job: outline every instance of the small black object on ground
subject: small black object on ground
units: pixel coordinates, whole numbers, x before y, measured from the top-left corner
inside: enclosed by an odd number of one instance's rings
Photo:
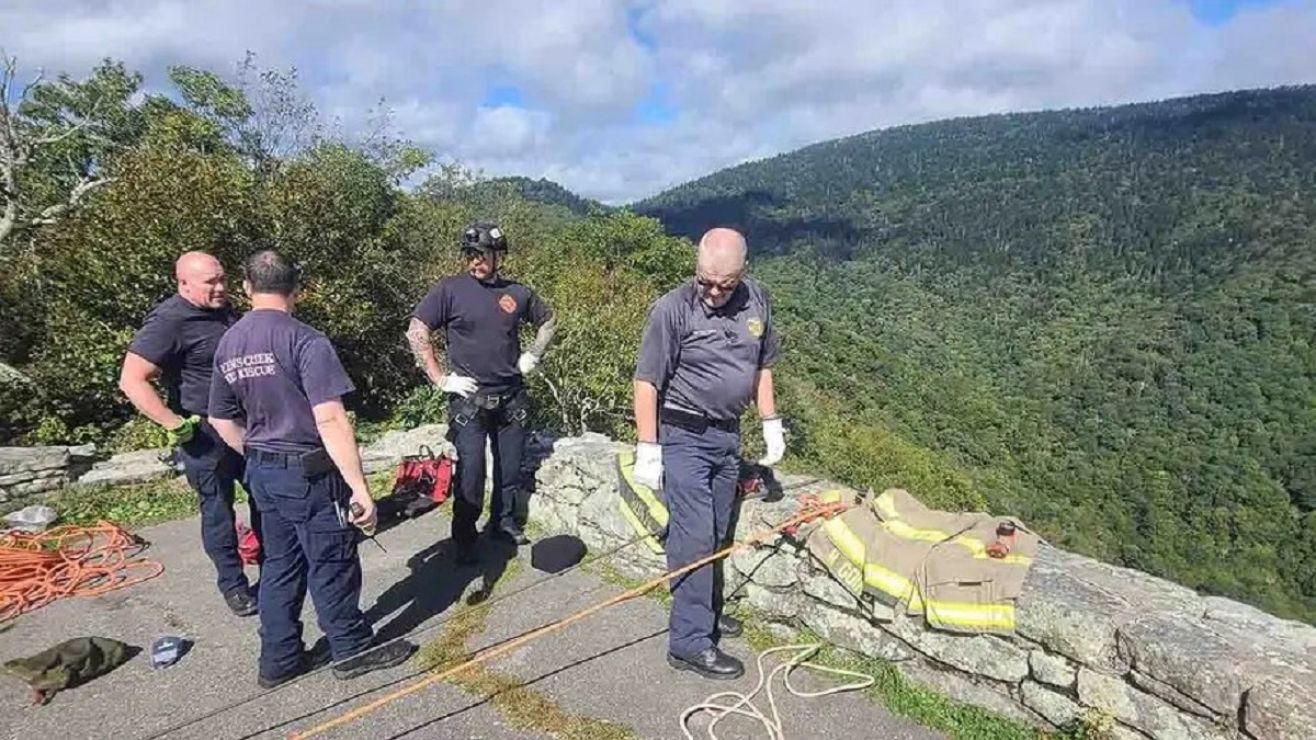
[[[551,536],[536,542],[531,548],[531,564],[534,569],[548,573],[558,573],[579,563],[588,552],[584,542],[574,536],[562,534]]]

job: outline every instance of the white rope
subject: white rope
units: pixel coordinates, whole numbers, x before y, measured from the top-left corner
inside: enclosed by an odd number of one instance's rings
[[[746,694],[730,691],[713,694],[700,703],[689,707],[680,715],[680,724],[687,740],[696,740],[689,727],[689,720],[698,713],[707,712],[713,716],[706,729],[709,740],[717,740],[714,727],[723,719],[734,714],[757,720],[765,728],[769,740],[786,740],[772,688],[773,678],[779,673],[783,674],[782,682],[792,695],[802,698],[814,698],[867,688],[876,684],[876,679],[870,675],[809,662],[807,661],[824,646],[822,642],[774,647],[759,653],[756,662],[759,678],[752,691]],[[855,678],[859,681],[835,686],[813,692],[801,692],[791,685],[790,674],[798,667],[808,668],[821,673]],[[795,650],[794,656],[765,673],[764,660],[770,654]],[[753,698],[765,688],[771,716],[766,715],[753,702]],[[718,703],[724,699],[734,700],[734,703]]]

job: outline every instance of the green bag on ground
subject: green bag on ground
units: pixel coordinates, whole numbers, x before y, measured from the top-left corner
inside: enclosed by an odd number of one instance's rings
[[[44,703],[57,691],[73,687],[109,672],[131,658],[138,650],[124,643],[105,637],[81,637],[64,641],[30,657],[8,660],[0,667],[7,673],[25,682],[33,689],[36,703]]]

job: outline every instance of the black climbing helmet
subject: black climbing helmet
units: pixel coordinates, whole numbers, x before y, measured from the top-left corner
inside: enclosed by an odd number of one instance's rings
[[[508,248],[506,236],[500,227],[494,222],[477,221],[471,224],[463,231],[459,245],[460,251],[465,252],[474,250],[485,251],[506,252]]]

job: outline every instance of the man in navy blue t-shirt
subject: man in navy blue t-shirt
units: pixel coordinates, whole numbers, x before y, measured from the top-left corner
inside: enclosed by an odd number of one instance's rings
[[[475,563],[476,522],[483,507],[486,439],[491,439],[494,467],[490,518],[485,531],[521,545],[529,542],[514,514],[521,485],[521,466],[529,404],[523,377],[535,369],[553,336],[555,323],[550,308],[530,288],[500,276],[498,271],[507,249],[506,236],[495,223],[475,222],[464,231],[459,245],[467,264],[467,272],[440,280],[416,307],[407,332],[408,340],[429,380],[448,394],[449,436],[458,452],[458,495],[454,498],[453,535],[459,563]],[[534,345],[522,353],[518,331],[524,322],[539,327]],[[430,337],[433,331],[442,331],[447,355],[447,368],[435,353]]]
[[[362,577],[354,525],[372,528],[377,514],[363,474],[353,428],[340,399],[355,389],[327,337],[291,316],[298,279],[297,271],[283,255],[267,249],[246,260],[244,288],[252,300],[252,309],[223,336],[216,350],[209,404],[211,422],[230,447],[246,454],[247,481],[263,516],[265,562],[259,597],[261,649],[258,683],[268,689],[312,668],[312,661],[303,648],[300,616],[308,585],[320,626],[329,641],[336,676],[345,679],[405,662],[415,647],[402,640],[372,647],[374,636],[359,607]]]
[[[119,386],[140,413],[168,430],[191,487],[197,491],[200,500],[202,545],[217,570],[217,585],[229,608],[241,617],[256,613],[256,601],[239,557],[234,508],[235,482],[242,477],[243,459],[226,446],[206,419],[214,352],[220,338],[239,318],[228,302],[223,266],[211,255],[196,251],[183,254],[176,263],[177,293],[156,305],[135,335],[123,361]],[[249,502],[251,528],[260,536],[259,511]],[[167,395],[162,401],[151,381],[159,379]]]

